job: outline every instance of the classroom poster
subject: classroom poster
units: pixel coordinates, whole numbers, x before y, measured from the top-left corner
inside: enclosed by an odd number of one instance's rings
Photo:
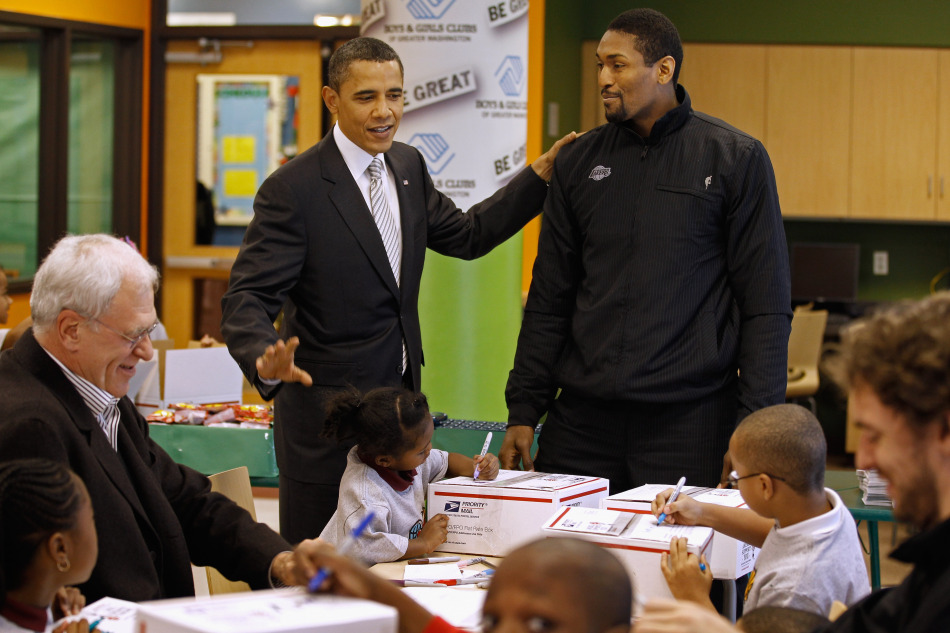
[[[433,184],[464,210],[494,193],[526,164],[527,104],[528,0],[362,0],[362,34],[386,41],[399,53],[405,69],[405,109],[396,140],[416,147],[424,155]],[[520,269],[522,248],[520,234],[476,262],[464,262],[428,253],[422,283],[420,306],[426,367],[422,382],[432,404],[454,417],[487,420],[505,420],[504,387],[511,364],[521,317]]]

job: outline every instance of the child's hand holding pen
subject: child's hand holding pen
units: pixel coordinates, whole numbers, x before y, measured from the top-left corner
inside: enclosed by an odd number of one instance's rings
[[[485,454],[476,456],[473,459],[477,474],[477,479],[482,480],[493,480],[497,478],[499,470],[499,461],[497,457],[489,452]]]
[[[312,572],[315,576],[317,569],[327,569],[331,572],[318,589],[337,595],[354,597],[377,602],[396,608],[399,614],[400,630],[422,631],[433,617],[428,611],[391,582],[379,576],[352,560],[336,552],[332,546],[318,539],[309,542],[307,555]]]
[[[674,490],[670,488],[658,494],[651,504],[651,509],[654,516],[658,518],[661,514],[666,513],[664,524],[692,525],[701,525],[703,504],[695,500],[687,494],[680,494],[673,503],[668,502]]]

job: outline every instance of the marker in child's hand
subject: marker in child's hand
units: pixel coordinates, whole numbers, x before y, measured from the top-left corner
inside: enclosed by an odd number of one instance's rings
[[[89,633],[92,633],[96,628],[104,619],[105,618],[100,618],[89,624],[89,628],[88,629]]]
[[[679,479],[679,480],[671,496],[667,501],[665,505],[669,505],[673,503],[676,499],[686,481],[685,475]],[[667,516],[665,512],[661,512],[658,518],[657,525],[661,525]]]
[[[492,432],[488,432],[487,436],[483,445],[480,455],[481,458],[484,458],[488,450],[490,443],[492,439]],[[474,472],[473,480],[477,480],[480,473],[481,460],[478,465],[476,464]]]
[[[351,533],[349,539],[345,541],[338,550],[338,554],[344,555],[353,547],[374,517],[374,512],[370,511],[356,528]],[[327,567],[322,567],[311,579],[308,585],[309,592],[316,592],[323,583],[333,572]]]

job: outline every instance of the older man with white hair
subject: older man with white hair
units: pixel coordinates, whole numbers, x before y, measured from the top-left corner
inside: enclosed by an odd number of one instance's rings
[[[149,336],[158,324],[153,298],[158,285],[158,271],[125,242],[107,235],[68,236],[58,242],[36,273],[31,300],[33,326],[0,360],[0,459],[42,457],[65,463],[84,480],[92,500],[100,546],[98,562],[89,581],[80,588],[90,601],[106,595],[136,601],[195,594],[190,563],[214,566],[229,578],[247,581],[253,588],[263,588],[275,582],[300,583],[299,560],[281,537],[224,496],[211,492],[208,478],[193,470],[177,464],[149,437],[148,426],[126,394],[139,362],[151,359],[153,350]]]

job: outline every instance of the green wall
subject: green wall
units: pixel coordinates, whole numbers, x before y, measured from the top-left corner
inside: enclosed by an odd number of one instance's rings
[[[844,221],[818,221],[786,220],[785,225],[787,242],[836,242],[857,243],[861,245],[858,291],[858,301],[888,301],[906,298],[918,298],[928,294],[931,280],[950,266],[950,224],[899,223]],[[888,251],[889,274],[885,276],[873,275],[873,252],[877,250]],[[938,282],[937,289],[948,288],[948,279],[945,275]]]

